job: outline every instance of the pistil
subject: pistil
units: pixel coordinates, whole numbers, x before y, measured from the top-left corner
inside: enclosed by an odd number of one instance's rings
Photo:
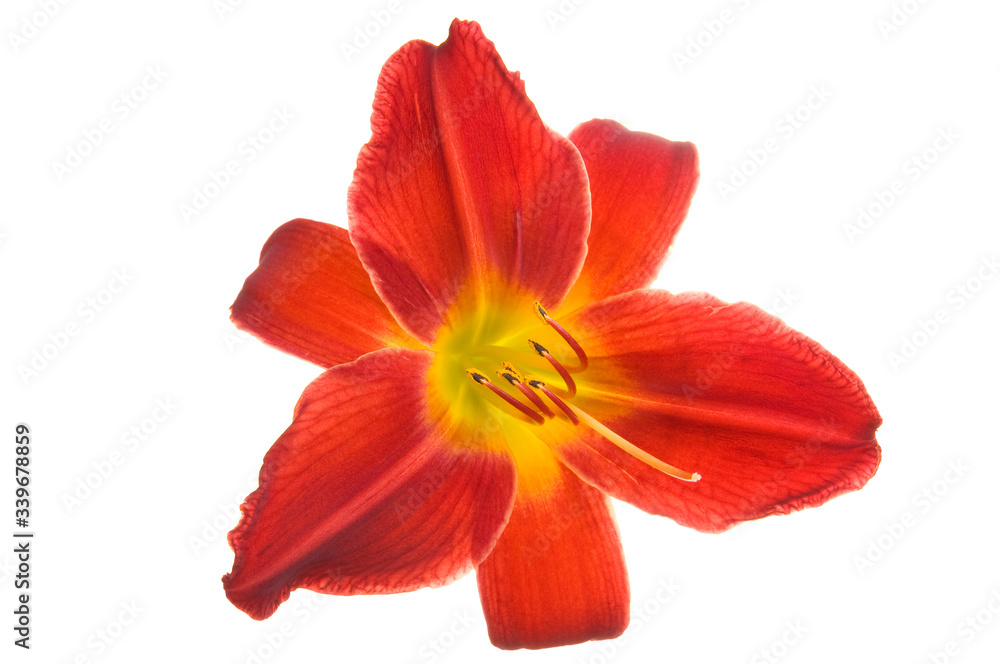
[[[640,461],[668,475],[685,481],[696,482],[702,478],[698,472],[693,473],[682,470],[664,462],[628,441],[585,412],[571,404],[567,404],[579,418],[583,422],[589,426],[625,452]]]

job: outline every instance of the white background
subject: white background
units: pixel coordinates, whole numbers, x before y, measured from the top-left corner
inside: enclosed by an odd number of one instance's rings
[[[755,662],[767,655],[782,662],[930,662],[997,662],[1000,641],[998,537],[997,330],[1000,279],[986,265],[1000,250],[996,203],[1000,54],[996,2],[909,2],[887,35],[894,2],[582,2],[404,2],[350,60],[342,50],[388,2],[339,3],[247,0],[222,15],[212,0],[166,3],[68,2],[47,19],[36,0],[7,0],[2,11],[2,212],[0,234],[2,430],[11,446],[16,422],[33,427],[32,651],[13,647],[13,544],[1,547],[3,661],[47,662],[250,662],[395,662]],[[368,138],[370,105],[380,64],[409,38],[443,41],[453,16],[479,20],[511,69],[520,69],[543,120],[562,134],[595,115],[699,146],[702,182],[658,285],[758,303],[823,344],[861,375],[883,416],[883,466],[865,489],[813,510],[739,526],[725,535],[706,536],[616,502],[633,590],[633,627],[617,642],[506,654],[488,644],[473,574],[446,588],[395,596],[330,598],[300,591],[267,622],[256,623],[227,603],[220,581],[233,559],[224,538],[270,444],[290,422],[292,405],[320,369],[234,333],[227,312],[271,230],[297,215],[346,225],[345,195],[358,149]],[[231,159],[241,171],[187,223],[179,210]],[[252,161],[240,144],[267,126],[276,108],[295,117]],[[61,180],[53,167],[107,119],[113,129]],[[728,197],[718,187],[772,137],[778,148]],[[845,229],[896,180],[903,190],[852,242]],[[33,376],[22,369],[73,322],[79,331]],[[13,532],[12,448],[1,485],[4,540]],[[940,309],[948,321],[922,337],[920,325]],[[152,426],[157,399],[176,405],[169,418]],[[906,338],[921,343],[904,362],[892,362]],[[129,278],[121,293],[104,292],[118,270]],[[130,428],[146,426],[146,440],[127,443]],[[785,115],[799,112],[798,127],[789,132]],[[123,118],[123,93],[136,105]]]

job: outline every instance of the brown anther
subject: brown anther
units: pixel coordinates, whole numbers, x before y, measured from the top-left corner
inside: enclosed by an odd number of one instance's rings
[[[466,371],[466,372],[469,377],[475,382],[479,384],[487,384],[490,382],[486,376],[474,369],[470,369]]]
[[[579,362],[579,366],[569,369],[569,371],[576,372],[584,371],[589,365],[589,361],[587,355],[577,341],[560,325],[548,314],[537,300],[534,304],[534,309],[537,316],[546,324],[552,327],[566,342],[573,350],[577,356]]]
[[[546,420],[541,414],[527,406],[495,385],[481,372],[475,369],[468,369],[466,374],[475,382],[488,388],[497,395],[530,419],[537,424],[543,424]]]
[[[578,425],[580,420],[577,416],[564,401],[548,389],[542,381],[532,379],[527,382],[533,388],[537,389],[547,396],[557,407],[564,412],[573,425]]]
[[[575,395],[577,390],[575,382],[567,369],[552,356],[544,346],[530,339],[529,338],[528,342],[538,354],[548,360],[553,367],[563,379],[566,385],[567,395],[571,398]]]
[[[541,398],[526,385],[518,372],[510,364],[505,362],[503,365],[504,369],[497,372],[498,376],[506,380],[520,390],[543,414],[549,418],[554,418],[555,414],[544,402]]]

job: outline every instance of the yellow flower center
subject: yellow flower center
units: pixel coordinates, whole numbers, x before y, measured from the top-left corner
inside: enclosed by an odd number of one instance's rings
[[[429,394],[440,421],[448,422],[453,439],[457,433],[458,444],[497,449],[506,446],[514,455],[521,478],[526,473],[543,479],[556,470],[555,459],[546,442],[553,440],[542,431],[552,427],[556,438],[572,437],[571,427],[583,425],[592,429],[630,455],[652,467],[681,480],[697,481],[701,476],[669,465],[626,440],[572,402],[578,390],[577,382],[589,365],[589,359],[580,344],[537,301],[530,307],[523,300],[510,306],[474,306],[443,330],[434,346],[435,358],[429,377]]]

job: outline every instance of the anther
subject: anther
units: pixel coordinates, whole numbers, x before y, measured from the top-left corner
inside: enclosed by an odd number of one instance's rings
[[[481,384],[488,384],[489,382],[486,376],[474,369],[468,369],[466,373],[474,382]]]
[[[518,388],[543,414],[549,418],[554,418],[555,414],[542,400],[539,396],[525,385],[521,376],[510,363],[504,361],[502,371],[497,372],[498,376],[506,380],[512,385]]]
[[[541,414],[530,408],[489,381],[485,374],[475,369],[468,369],[466,372],[470,379],[478,384],[486,386],[497,395],[530,419],[537,424],[543,424],[546,420]]]
[[[531,387],[540,391],[544,394],[559,408],[565,413],[573,425],[578,425],[580,420],[570,407],[560,398],[545,386],[543,381],[532,379],[527,382]]]
[[[563,379],[566,385],[568,397],[572,398],[576,393],[577,390],[576,385],[568,370],[552,356],[546,348],[533,340],[529,339],[528,342],[539,355],[548,360],[553,367]]]
[[[589,361],[585,352],[576,340],[560,325],[548,314],[538,301],[534,301],[534,308],[536,315],[546,324],[552,327],[566,342],[573,350],[576,354],[580,365],[572,368],[571,371],[576,372],[584,371],[589,366]]]

